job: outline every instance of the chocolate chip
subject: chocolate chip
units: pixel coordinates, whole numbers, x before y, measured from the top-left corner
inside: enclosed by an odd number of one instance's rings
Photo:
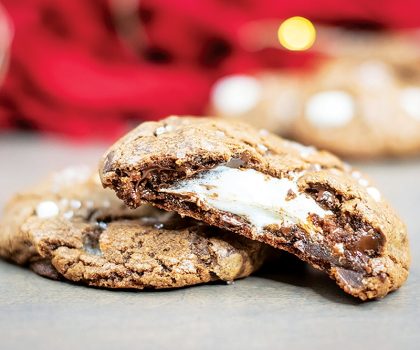
[[[114,151],[111,151],[107,156],[104,162],[104,167],[103,169],[105,173],[110,172],[112,170],[112,166],[113,162]]]
[[[242,159],[238,158],[232,158],[224,165],[231,168],[239,168],[246,164],[245,163]]]
[[[363,280],[362,275],[363,274],[354,271],[341,268],[338,268],[337,271],[338,278],[340,279],[346,284],[353,288],[359,289],[364,287],[362,280]]]
[[[355,243],[354,248],[359,251],[361,252],[370,251],[378,252],[383,243],[381,237],[376,235],[367,235],[360,237],[360,239]]]
[[[41,260],[39,260],[31,263],[30,266],[31,270],[40,275],[51,279],[57,280],[61,279],[61,276],[54,267],[49,260],[45,259]]]

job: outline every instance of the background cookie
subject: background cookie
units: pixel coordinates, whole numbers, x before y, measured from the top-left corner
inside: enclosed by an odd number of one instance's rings
[[[182,118],[172,117],[159,122],[144,123],[116,143],[106,154],[101,165],[101,182],[116,191],[117,195],[133,208],[146,201],[167,210],[171,210],[269,244],[292,253],[316,267],[325,271],[347,292],[362,299],[381,297],[400,286],[407,277],[410,258],[406,228],[369,180],[329,153],[282,139],[264,131],[259,131],[245,124],[209,118]]]
[[[350,157],[372,157],[388,155],[408,155],[420,152],[420,48],[417,43],[418,39],[414,34],[391,37],[378,34],[355,35],[334,31],[329,35],[325,35],[317,48],[328,56],[317,68],[306,72],[280,71],[259,72],[252,76],[243,75],[224,77],[213,87],[211,111],[220,116],[244,120],[254,125],[294,139]]]
[[[102,188],[97,175],[92,175],[88,168],[69,168],[53,175],[35,188],[15,196],[6,207],[4,218],[0,225],[0,255],[19,264],[27,264],[38,274],[57,279],[66,279],[94,286],[113,288],[167,288],[187,286],[221,279],[227,281],[247,276],[262,264],[264,245],[247,239],[243,239],[219,229],[207,226],[190,219],[181,219],[177,214],[164,212],[146,205],[136,210],[130,210],[109,191]]]

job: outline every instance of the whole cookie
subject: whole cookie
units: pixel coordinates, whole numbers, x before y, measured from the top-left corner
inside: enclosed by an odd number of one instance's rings
[[[175,213],[170,213],[148,206],[143,206],[135,210],[128,209],[111,191],[103,189],[97,175],[92,175],[88,168],[69,168],[53,175],[35,188],[17,195],[8,203],[0,227],[0,256],[20,264],[29,265],[37,274],[56,279],[65,279],[93,286],[112,288],[167,288],[180,287],[218,280],[228,281],[247,276],[257,269],[263,261],[264,248],[261,244],[206,225],[189,218],[183,219]]]
[[[400,156],[420,153],[420,47],[416,38],[412,35],[397,36],[374,34],[341,34],[334,32],[335,36],[328,36],[321,45],[324,54],[328,55],[317,68],[305,72],[287,71],[270,71],[260,72],[253,75],[237,75],[225,77],[216,83],[213,89],[210,110],[219,116],[246,121],[258,127],[349,157],[375,157],[391,155]]]
[[[116,143],[104,156],[100,169],[103,186],[112,188],[128,206],[137,207],[146,202],[240,234],[290,252],[329,274],[346,292],[362,299],[381,297],[401,286],[407,277],[410,258],[406,228],[369,180],[329,153],[288,141],[241,123],[209,118],[170,117],[159,122],[144,123]]]

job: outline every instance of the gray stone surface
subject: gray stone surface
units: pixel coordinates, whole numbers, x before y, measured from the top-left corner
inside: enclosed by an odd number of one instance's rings
[[[408,224],[410,234],[413,259],[409,280],[400,290],[379,301],[361,303],[344,294],[324,275],[289,259],[283,259],[275,262],[254,276],[231,285],[215,284],[162,292],[140,292],[103,290],[52,281],[40,277],[23,268],[0,261],[0,349],[77,349],[82,348],[121,349],[157,349],[161,348],[182,349],[235,349],[240,348],[301,349],[354,349],[371,347],[375,349],[418,349],[420,345],[420,222],[420,159],[357,164],[375,179],[379,187]],[[42,139],[27,135],[0,135],[0,207],[16,191],[35,182],[50,171],[69,165],[88,163],[95,164],[106,147],[102,145],[76,144],[49,138]]]

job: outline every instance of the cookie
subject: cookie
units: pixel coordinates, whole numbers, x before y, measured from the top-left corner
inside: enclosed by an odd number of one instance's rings
[[[406,228],[370,180],[331,154],[282,139],[263,130],[259,131],[243,123],[210,118],[171,117],[158,122],[143,123],[112,146],[102,160],[100,174],[103,185],[112,188],[127,205],[134,208],[145,202],[166,210],[172,210],[178,213],[290,252],[329,274],[344,291],[364,300],[383,296],[401,286],[407,277],[410,258]]]
[[[170,288],[187,286],[219,280],[229,281],[249,275],[262,264],[265,249],[263,244],[244,238],[240,239],[233,234],[188,218],[183,219],[177,214],[163,211],[146,205],[134,210],[129,209],[110,191],[102,188],[97,174],[93,175],[86,168],[69,168],[53,175],[35,188],[15,196],[6,206],[4,218],[0,225],[0,256],[22,265],[27,265],[38,274],[55,279],[64,279],[97,287],[116,288]]]
[[[210,110],[219,116],[247,121],[255,126],[295,139],[306,144],[311,144],[347,157],[369,158],[385,156],[402,156],[420,153],[420,48],[411,36],[355,35],[329,36],[321,46],[324,54],[328,55],[316,68],[305,72],[287,71],[270,71],[260,72],[253,75],[235,75],[222,78],[213,87]]]
[[[264,71],[253,75],[241,74],[236,74],[223,77],[214,84],[211,94],[209,110],[210,114],[228,119],[237,120],[249,123],[255,127],[265,129],[283,136],[293,136],[293,127],[296,120],[300,115],[303,101],[302,88],[304,77],[301,73],[294,71],[283,71],[279,72],[273,71]]]

